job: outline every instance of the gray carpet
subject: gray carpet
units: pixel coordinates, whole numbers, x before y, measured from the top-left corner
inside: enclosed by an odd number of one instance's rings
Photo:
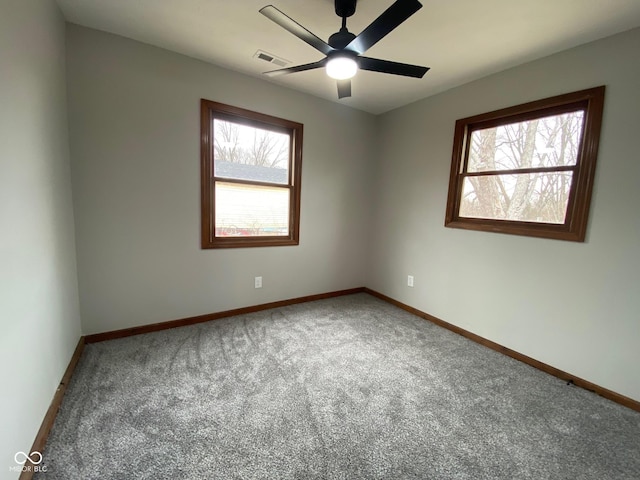
[[[47,474],[37,474],[36,479],[402,479],[640,479],[640,414],[476,344],[364,293],[235,317],[199,325],[87,345],[70,384],[44,453]]]

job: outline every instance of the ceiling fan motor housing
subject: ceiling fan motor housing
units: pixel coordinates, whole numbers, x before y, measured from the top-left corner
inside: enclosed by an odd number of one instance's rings
[[[343,18],[352,16],[355,13],[357,0],[335,0],[335,12],[339,17]]]
[[[356,36],[345,28],[341,28],[340,31],[335,33],[330,36],[328,40],[328,44],[332,47],[336,49],[344,49]]]

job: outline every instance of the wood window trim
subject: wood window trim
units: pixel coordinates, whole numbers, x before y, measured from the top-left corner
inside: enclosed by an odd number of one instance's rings
[[[605,86],[593,88],[548,98],[457,120],[455,127],[449,186],[445,220],[446,227],[555,239],[580,242],[584,242],[585,238],[596,165],[604,102]],[[472,132],[481,128],[488,128],[572,111],[576,111],[576,107],[584,111],[584,126],[576,166],[571,169],[575,172],[570,192],[565,224],[558,224],[462,217],[459,216],[461,197],[464,177],[463,173],[466,168],[468,144]]]
[[[201,249],[261,247],[272,246],[290,246],[299,244],[301,175],[302,157],[303,124],[253,111],[204,99],[201,99],[201,240]],[[214,163],[213,118],[222,118],[247,125],[285,133],[290,136],[289,161],[289,177],[288,184],[277,184],[224,178],[224,182],[289,188],[289,236],[215,237]]]

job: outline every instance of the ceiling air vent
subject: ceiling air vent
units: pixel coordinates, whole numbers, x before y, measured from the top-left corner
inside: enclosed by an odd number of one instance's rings
[[[289,64],[290,62],[286,60],[276,56],[260,50],[259,50],[254,54],[254,58],[256,58],[274,64],[280,67],[283,67]]]

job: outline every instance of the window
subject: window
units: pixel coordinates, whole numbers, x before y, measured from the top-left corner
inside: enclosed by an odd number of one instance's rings
[[[202,99],[201,106],[201,248],[222,248],[297,245],[299,240],[300,195],[303,124],[298,123]]]
[[[584,242],[596,162],[605,90],[603,86],[462,119],[456,122],[445,226],[459,228]]]

